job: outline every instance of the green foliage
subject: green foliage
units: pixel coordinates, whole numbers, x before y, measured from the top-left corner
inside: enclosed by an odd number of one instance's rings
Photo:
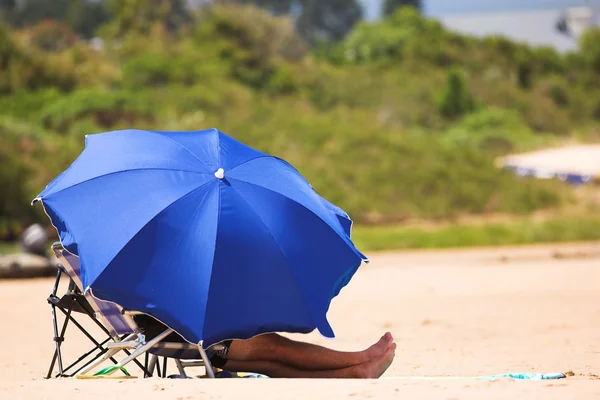
[[[438,100],[438,108],[441,115],[450,118],[456,118],[475,110],[475,103],[468,86],[465,77],[459,69],[454,68],[449,70],[446,84]]]
[[[451,145],[461,146],[470,145],[495,155],[499,155],[517,151],[523,151],[533,149],[543,144],[543,140],[535,135],[517,111],[494,108],[480,110],[466,116],[451,126],[443,135],[440,140]]]
[[[171,130],[193,130],[215,127],[263,151],[284,158],[297,167],[326,198],[346,209],[355,220],[365,223],[400,221],[411,218],[446,219],[462,215],[498,213],[527,214],[539,209],[560,209],[574,198],[562,183],[520,179],[494,166],[497,155],[541,147],[574,133],[587,140],[600,115],[600,74],[595,61],[595,30],[582,38],[582,50],[563,55],[549,48],[533,48],[498,37],[479,39],[447,31],[439,22],[424,17],[414,8],[401,7],[379,23],[359,23],[340,43],[332,45],[328,38],[341,38],[356,16],[351,5],[340,15],[334,15],[333,2],[306,2],[297,27],[286,15],[292,3],[263,0],[236,1],[258,5],[264,10],[247,5],[217,4],[190,15],[179,8],[181,4],[161,0],[152,7],[148,1],[111,2],[106,24],[100,30],[107,43],[99,51],[58,23],[37,24],[18,31],[0,27],[0,155],[3,167],[0,174],[0,231],[34,220],[47,221],[28,203],[50,180],[67,167],[82,149],[84,134],[124,128]],[[298,33],[305,27],[313,51]],[[317,47],[318,37],[327,38],[327,43]]]
[[[11,154],[6,150],[19,150],[8,146],[4,139],[2,141],[2,149],[0,153],[0,161],[3,165],[10,165],[10,168],[4,168],[0,169],[0,192],[4,194],[0,198],[0,221],[12,223],[21,221],[26,222],[30,217],[32,211],[23,206],[28,202],[26,188],[23,183],[32,173],[31,169],[26,166],[20,159],[20,151],[16,151]]]
[[[106,21],[108,17],[103,2],[82,0],[4,0],[0,2],[0,17],[9,24],[19,27],[35,25],[43,21],[53,20],[54,21],[61,21],[67,26],[78,34],[84,37],[89,38],[93,36],[97,28]]]
[[[149,35],[155,26],[158,25],[166,32],[171,33],[176,33],[184,26],[191,22],[191,18],[183,0],[155,0],[151,2],[146,0],[106,0],[107,8],[111,17],[108,29],[105,30],[109,37],[120,38],[129,35]]]
[[[302,11],[297,20],[297,29],[301,36],[313,45],[331,41],[338,41],[344,38],[352,29],[356,22],[360,20],[362,16],[362,9],[359,3],[355,0],[302,0]]]
[[[275,15],[279,15],[286,14],[290,12],[293,5],[294,0],[215,0],[215,3],[220,4],[220,3],[225,4],[251,5],[257,7],[265,9],[269,12]]]
[[[400,249],[419,249],[452,248],[482,246],[517,245],[524,245],[542,243],[588,241],[595,241],[600,240],[600,219],[595,217],[590,218],[579,216],[563,216],[546,219],[541,221],[527,218],[511,220],[499,223],[467,224],[457,224],[450,226],[441,226],[433,229],[406,225],[372,227],[356,226],[353,231],[353,240],[358,247],[364,251],[370,251]]]
[[[383,8],[383,15],[390,15],[394,13],[398,8],[408,6],[420,10],[422,9],[422,0],[385,0]]]
[[[234,79],[257,88],[282,88],[285,93],[294,86],[292,77],[286,70],[291,64],[296,63],[303,58],[307,50],[303,42],[295,33],[293,27],[287,19],[272,17],[265,12],[252,7],[215,6],[207,10],[201,17],[201,23],[197,26],[194,39],[200,49],[205,50],[208,42],[212,45],[218,56],[222,61],[222,65]]]
[[[50,104],[64,96],[61,92],[53,88],[34,91],[21,91],[9,96],[4,96],[0,97],[0,114],[23,120],[27,120],[37,113],[39,113],[46,104]]]
[[[293,14],[296,19],[296,29],[303,38],[314,47],[318,47],[343,39],[351,30],[355,23],[362,18],[362,8],[357,0],[217,0],[216,4],[227,4],[250,5],[262,8],[274,15]]]
[[[45,19],[58,19],[65,15],[69,6],[70,0],[55,0],[51,1],[43,0],[27,0],[22,2],[17,2],[22,4],[10,7],[12,12],[9,14],[10,18],[9,22],[14,25],[19,26],[33,25]]]
[[[177,54],[170,55],[169,57],[165,57],[165,53],[157,52],[155,53],[144,53],[133,57],[125,62],[122,70],[123,82],[125,86],[133,88],[138,88],[164,86],[170,84],[182,84],[187,85],[195,83],[202,75],[202,65],[193,57],[187,57]]]
[[[76,92],[46,105],[39,113],[40,122],[44,127],[62,132],[68,131],[71,124],[76,120],[90,116],[98,127],[105,129],[124,123],[132,125],[140,121],[153,120],[151,103],[146,99],[129,92],[100,90],[89,89]]]
[[[21,230],[23,226],[41,218],[40,211],[28,206],[34,196],[33,192],[39,188],[35,187],[41,184],[50,176],[45,172],[54,173],[58,172],[51,163],[45,164],[52,154],[46,147],[47,141],[52,136],[38,127],[4,117],[0,121],[0,171],[0,211],[0,241],[4,236],[13,234]]]
[[[98,28],[109,20],[109,15],[105,6],[102,1],[75,0],[71,0],[69,8],[66,11],[66,22],[69,27],[84,38],[91,38],[95,35]]]
[[[587,67],[591,69],[595,74],[600,74],[600,28],[595,28],[593,29],[589,29],[581,36],[579,44],[581,51],[582,57]]]
[[[547,87],[548,94],[555,104],[560,107],[564,107],[568,106],[570,99],[568,83],[564,78],[554,77],[548,81],[548,89]]]
[[[70,89],[76,85],[76,77],[68,71],[63,70],[57,65],[45,61],[44,58],[34,52],[28,52],[19,46],[12,37],[9,30],[0,24],[0,94],[13,93],[22,90],[35,90],[44,87],[52,86],[62,89]]]
[[[19,245],[15,242],[9,242],[3,243],[5,242],[0,241],[0,255],[11,254],[17,253],[22,250]],[[0,223],[0,240],[4,240],[8,239],[8,228],[4,224]]]
[[[67,49],[73,47],[77,42],[77,38],[74,32],[70,30],[67,26],[52,20],[45,20],[31,28],[27,33],[27,43],[45,52],[55,52]]]
[[[402,7],[389,17],[378,23],[360,23],[347,38],[342,45],[347,62],[368,62],[376,60],[384,60],[403,61],[416,60],[420,63],[430,63],[436,65],[446,66],[464,60],[464,50],[470,46],[470,39],[447,32],[438,21],[425,18],[415,9],[411,7]]]

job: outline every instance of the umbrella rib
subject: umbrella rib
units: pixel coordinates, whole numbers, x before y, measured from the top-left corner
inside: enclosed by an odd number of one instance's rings
[[[206,175],[208,174],[195,171],[191,171],[178,169],[164,168],[137,168],[135,169],[130,169],[115,171],[109,173],[96,176],[92,177],[93,178],[86,179],[73,185],[66,187],[50,194],[44,197],[55,195],[61,192],[78,186],[91,181],[113,175],[134,171],[150,170],[163,171],[174,171],[191,173],[201,175]]]
[[[272,158],[280,160],[282,160],[278,158],[270,155],[259,155],[259,156],[252,158],[241,163],[231,168],[230,168],[228,172],[230,173],[239,167],[240,167],[248,163],[261,158]]]
[[[194,211],[190,216],[187,222],[184,232],[187,231],[197,214],[199,209],[203,206],[203,203],[209,193],[207,192],[199,203]],[[168,270],[176,251],[175,251],[180,244],[184,234],[180,234],[176,244],[172,248],[173,250],[169,258],[169,259],[165,265]],[[209,181],[205,184],[195,189],[173,203],[166,208],[165,210],[176,203],[184,197],[192,194],[207,184],[212,182]],[[158,213],[152,220],[157,217],[161,213]]]
[[[188,196],[189,196],[198,190],[201,189],[209,184],[215,182],[210,180],[191,190],[184,195],[178,198],[172,202],[167,206],[163,208],[139,228],[131,237],[121,248],[106,264],[106,266],[110,265],[112,262],[121,252],[137,235],[143,229],[163,212],[174,205],[179,201]],[[94,280],[98,279],[100,275],[104,272],[105,268]],[[86,286],[91,286],[94,282],[89,282]]]
[[[218,161],[217,159],[218,165],[220,167],[222,166],[221,161],[221,135],[219,131],[217,130],[216,129],[217,134],[217,138],[218,148],[217,155]]]
[[[208,165],[206,163],[190,150],[182,144],[176,140],[166,135],[165,135],[158,131],[146,131],[152,133],[153,133],[169,140],[175,143],[190,154],[206,167],[210,169],[211,167]],[[220,159],[220,153],[218,156],[219,156]]]
[[[269,228],[265,222],[256,211],[252,205],[232,186],[231,187],[251,210],[265,228],[268,233],[271,237],[277,246],[286,261],[288,266],[291,264],[286,254]],[[312,314],[312,311],[309,306],[307,300],[305,293],[301,286],[296,279],[293,279],[299,289],[310,316],[314,325],[317,325]],[[293,268],[289,267],[290,270],[294,278],[296,278],[296,274],[294,273]]]
[[[365,260],[364,256],[357,250],[352,242],[347,239],[345,234],[342,235],[338,232],[326,221],[323,218],[301,203],[281,193],[266,187],[261,186],[247,181],[235,178],[230,177],[229,180],[232,181],[236,181],[251,185],[271,192],[286,198],[291,201],[301,206],[317,217],[320,220],[330,229],[334,231],[338,237],[344,241],[353,251],[357,256],[363,260]],[[330,212],[329,210],[325,210],[326,212]]]

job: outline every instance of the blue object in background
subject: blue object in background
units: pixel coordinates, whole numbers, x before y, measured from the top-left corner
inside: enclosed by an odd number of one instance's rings
[[[80,257],[84,285],[98,298],[115,302],[125,308],[146,313],[162,321],[192,343],[203,341],[205,347],[225,339],[246,339],[265,332],[286,332],[307,333],[317,328],[326,338],[335,336],[326,317],[331,301],[350,280],[363,261],[369,261],[355,247],[350,238],[351,220],[344,211],[320,197],[303,177],[288,162],[252,149],[216,129],[192,132],[118,131],[86,136],[86,148],[73,164],[46,187],[34,201],[41,201],[67,250]]]

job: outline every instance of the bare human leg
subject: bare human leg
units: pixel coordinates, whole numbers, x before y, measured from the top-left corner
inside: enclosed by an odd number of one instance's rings
[[[225,367],[228,371],[235,372],[252,372],[264,374],[272,378],[319,378],[342,379],[375,379],[380,377],[392,363],[395,353],[395,343],[384,352],[384,353],[365,363],[337,369],[315,370],[299,369],[292,366],[274,361],[247,361],[227,360]]]
[[[366,363],[384,354],[393,344],[393,339],[391,333],[386,333],[379,341],[364,351],[354,352],[342,352],[329,349],[316,345],[292,340],[276,334],[266,334],[247,340],[234,340],[226,357],[228,361],[255,362],[268,361],[289,366],[296,369],[313,371],[320,370],[337,370]],[[226,367],[229,369],[229,362]]]

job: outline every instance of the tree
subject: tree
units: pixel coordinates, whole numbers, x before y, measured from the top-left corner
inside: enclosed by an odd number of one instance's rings
[[[290,66],[301,61],[306,53],[306,44],[296,33],[292,23],[288,18],[274,17],[263,10],[254,7],[244,6],[233,6],[229,4],[210,7],[201,16],[200,22],[196,25],[195,34],[197,45],[204,51],[216,51],[224,62],[220,69],[227,65],[231,76],[251,86],[263,88],[275,83],[279,86],[290,77],[287,73]]]
[[[109,12],[112,18],[110,24],[109,35],[117,38],[122,37],[129,33],[135,33],[144,35],[148,35],[156,25],[162,26],[167,32],[172,33],[177,31],[182,27],[190,22],[192,18],[187,8],[184,0],[107,0],[106,4]]]
[[[423,9],[422,8],[422,0],[385,0],[383,10],[383,14],[386,16],[393,14],[398,8],[405,6],[411,6],[419,10]]]
[[[17,0],[0,0],[0,18],[4,19],[7,23],[12,23],[12,19],[15,12],[17,8]]]
[[[228,4],[253,5],[260,8],[264,9],[275,15],[289,14],[295,2],[294,0],[215,0],[215,4]]]
[[[297,20],[297,24],[296,29],[303,38],[313,45],[317,45],[321,43],[341,40],[351,31],[357,21],[361,20],[362,14],[362,9],[356,0],[301,0],[302,10]]]
[[[600,28],[590,28],[583,33],[579,40],[579,47],[584,61],[587,66],[593,73],[600,74]]]
[[[216,3],[222,3],[252,5],[266,10],[275,15],[291,14],[296,20],[296,28],[299,34],[308,42],[313,45],[317,45],[321,43],[342,40],[362,16],[362,8],[356,0],[216,0]]]
[[[65,22],[73,31],[86,38],[91,38],[95,35],[97,28],[107,22],[109,17],[106,7],[102,1],[92,2],[85,0],[71,0],[69,6],[66,11]]]
[[[41,21],[46,19],[63,20],[67,12],[70,0],[28,0],[16,3],[22,3],[14,9],[11,24],[18,27],[34,25]]]
[[[469,90],[466,80],[460,70],[456,68],[451,68],[448,73],[446,85],[438,102],[439,113],[448,118],[456,118],[475,110],[475,104],[472,96]]]
[[[0,0],[0,17],[10,24],[17,27],[30,26],[35,25],[45,20],[53,20],[58,21],[66,25],[75,32],[84,37],[89,38],[93,36],[97,27],[106,22],[108,16],[103,1],[74,0]]]
[[[54,20],[43,20],[43,21],[26,30],[27,34],[28,43],[41,50],[47,52],[58,52],[74,46],[77,42],[77,37],[75,34],[69,27],[62,23]]]

